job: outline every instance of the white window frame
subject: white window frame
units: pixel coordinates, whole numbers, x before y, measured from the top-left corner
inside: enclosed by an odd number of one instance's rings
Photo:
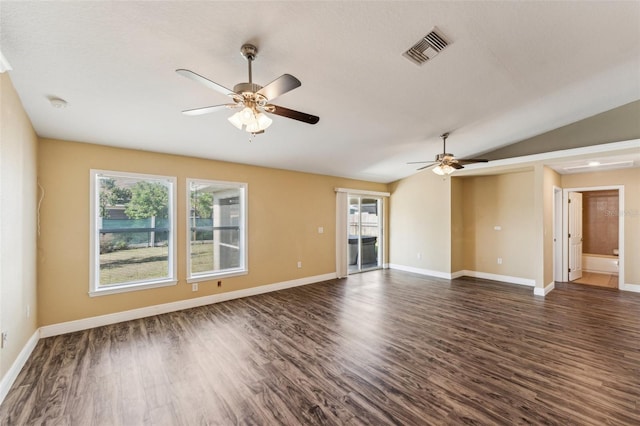
[[[186,235],[187,283],[194,283],[249,274],[248,273],[248,184],[242,182],[224,181],[204,179],[187,178],[186,183]],[[240,267],[213,272],[191,273],[191,225],[190,221],[191,203],[191,183],[232,186],[240,190],[240,211],[241,217],[240,224],[240,234],[239,241],[241,245],[240,250]]]
[[[90,169],[90,176],[90,288],[89,295],[92,297],[146,289],[177,285],[177,262],[176,255],[177,251],[176,218],[177,211],[176,200],[177,181],[176,177],[105,170]],[[170,226],[168,242],[168,274],[167,278],[135,281],[105,286],[100,286],[100,239],[98,235],[99,229],[99,192],[97,188],[97,177],[100,175],[119,177],[141,179],[152,181],[161,181],[169,184],[169,198]]]

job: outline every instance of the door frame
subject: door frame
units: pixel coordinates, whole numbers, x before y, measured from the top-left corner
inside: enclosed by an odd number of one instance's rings
[[[381,244],[382,260],[381,268],[388,268],[388,264],[384,262],[388,260],[386,250],[386,242],[387,214],[385,204],[387,204],[391,194],[388,192],[381,192],[337,187],[333,189],[336,193],[336,230],[335,241],[336,263],[336,277],[343,278],[348,276],[348,214],[349,210],[348,205],[348,194],[359,195],[378,196],[383,197],[382,208],[382,214],[383,216],[381,224],[382,242]]]
[[[583,235],[583,193],[578,191],[569,191],[568,196],[567,216],[568,220],[567,240],[568,242],[568,281],[575,281],[582,278]]]
[[[562,226],[563,210],[563,193],[562,188],[554,185],[553,188],[553,202],[552,207],[553,223],[552,227],[553,249],[553,276],[554,282],[559,282],[563,281],[562,269],[563,262],[562,251],[563,240],[562,235],[564,235]]]
[[[618,289],[624,286],[624,218],[624,185],[607,185],[605,186],[577,187],[571,188],[563,188],[562,193],[562,209],[560,213],[562,216],[562,230],[561,234],[562,244],[562,282],[568,282],[568,224],[568,193],[573,192],[598,191],[605,190],[617,190],[619,199],[618,212],[618,263],[619,267],[618,274]]]

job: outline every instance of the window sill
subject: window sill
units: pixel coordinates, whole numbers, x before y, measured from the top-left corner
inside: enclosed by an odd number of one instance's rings
[[[89,291],[89,297],[95,297],[113,294],[122,293],[141,290],[164,287],[177,285],[178,281],[174,279],[169,279],[167,280],[157,281],[124,285],[110,287],[106,287],[101,289]]]
[[[186,280],[188,284],[201,282],[206,281],[213,281],[217,279],[227,278],[244,275],[248,275],[248,270],[244,269],[240,270],[227,271],[218,273],[214,273],[205,275],[200,275],[191,277]]]

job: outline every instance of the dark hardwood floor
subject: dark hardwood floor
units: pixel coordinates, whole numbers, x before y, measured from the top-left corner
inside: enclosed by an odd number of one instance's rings
[[[546,298],[533,296],[532,288],[468,278],[447,281],[386,269],[291,289],[44,339],[40,341],[0,408],[2,424],[110,425],[313,424],[403,424],[552,424],[567,425],[640,424],[640,295],[560,282]]]

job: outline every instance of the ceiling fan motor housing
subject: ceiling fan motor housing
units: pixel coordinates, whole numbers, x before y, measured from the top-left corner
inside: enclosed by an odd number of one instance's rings
[[[234,92],[237,93],[241,94],[246,92],[255,93],[261,89],[263,87],[255,83],[250,83],[246,82],[244,83],[239,83],[234,86]]]
[[[454,155],[450,153],[441,153],[436,155],[435,160],[436,162],[440,162],[449,160],[453,159]]]

